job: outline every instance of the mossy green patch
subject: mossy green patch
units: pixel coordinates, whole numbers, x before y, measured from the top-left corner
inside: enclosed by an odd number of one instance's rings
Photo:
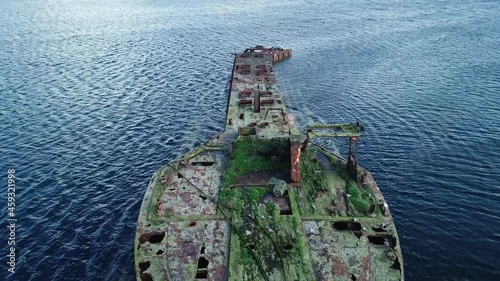
[[[322,169],[316,156],[318,149],[311,149],[306,151],[302,152],[301,157],[301,186],[300,190],[296,190],[296,197],[300,199],[299,208],[301,214],[312,214],[316,212],[315,199],[318,192],[324,192],[328,189],[327,186],[326,180],[322,173],[323,173]]]
[[[289,144],[283,141],[260,141],[253,138],[242,138],[237,141],[234,144],[233,158],[227,171],[226,170],[228,184],[234,184],[235,178],[246,174],[252,172],[289,169],[290,165],[289,151]]]
[[[347,183],[347,189],[346,187],[347,192],[350,196],[349,197],[349,201],[356,210],[357,211],[362,213],[365,214],[369,211],[370,205],[370,201],[371,203],[373,197],[371,191],[367,190],[360,189],[357,183],[353,182],[354,181],[350,181],[348,182]]]
[[[231,201],[230,186],[236,183],[238,177],[254,172],[267,171],[290,171],[290,164],[289,143],[286,139],[270,140],[260,140],[250,137],[240,137],[234,144],[232,156],[229,166],[225,171],[222,177],[222,184],[219,196],[219,202],[221,206],[227,206]]]
[[[356,210],[363,213],[367,213],[369,209],[369,203],[366,201],[362,199],[358,198],[351,198],[353,197],[349,198],[350,203],[354,206]]]
[[[240,256],[240,260],[241,264],[245,265],[249,265],[255,262],[251,254],[249,254],[248,249],[245,247],[241,249]]]
[[[160,182],[162,176],[163,177],[169,169],[164,169],[164,170],[159,173],[161,174],[155,174],[153,177],[152,182],[154,187],[153,188],[152,196],[151,197],[149,207],[149,219],[152,220],[158,218],[157,213],[157,204],[166,188],[166,186]]]
[[[360,198],[361,196],[361,191],[357,185],[357,184],[351,181],[352,182],[348,182],[347,187],[347,193],[352,197],[356,198]]]
[[[312,189],[309,191],[314,194],[318,191],[326,191],[326,182],[325,178],[321,174],[322,170],[318,160],[316,156],[318,149],[312,149],[302,153],[301,162],[301,174],[302,182],[311,185]]]
[[[267,189],[265,188],[246,188],[242,189],[242,195],[244,196],[244,200],[250,204],[251,205],[257,205],[257,204],[267,191]]]

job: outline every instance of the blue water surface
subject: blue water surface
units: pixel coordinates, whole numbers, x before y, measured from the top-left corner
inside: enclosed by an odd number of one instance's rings
[[[203,142],[223,129],[233,52],[258,44],[294,49],[293,58],[275,67],[287,104],[301,126],[313,123],[363,120],[367,130],[361,141],[360,164],[372,172],[390,205],[400,236],[407,280],[500,280],[500,2],[495,0],[341,1],[233,1],[18,0],[0,2],[0,171],[2,186],[0,245],[0,280],[136,280],[133,259],[134,233],[140,205],[149,179],[156,169]],[[7,169],[16,169],[16,189],[16,274],[7,273]],[[342,152],[345,142],[336,144]]]

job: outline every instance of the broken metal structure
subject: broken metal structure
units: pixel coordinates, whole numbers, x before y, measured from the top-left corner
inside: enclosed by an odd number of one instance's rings
[[[319,137],[332,138],[347,137],[349,141],[347,161],[347,171],[351,178],[352,179],[357,181],[357,163],[358,143],[358,139],[364,131],[364,126],[361,122],[357,121],[353,123],[335,124],[323,124],[311,125],[306,127],[307,132],[306,136],[308,136],[304,142],[302,150],[306,150],[308,144],[311,139]],[[333,130],[333,132],[325,133],[317,133],[312,131],[314,130]],[[352,145],[354,142],[354,150],[353,152]]]
[[[401,250],[397,233],[389,208],[371,174],[357,165],[357,141],[364,129],[361,123],[308,126],[305,134],[299,132],[292,114],[288,113],[272,67],[274,63],[292,56],[292,50],[257,46],[235,55],[227,108],[226,129],[203,145],[167,164],[155,172],[147,188],[139,214],[135,244],[135,263],[138,281],[177,280],[285,280],[404,280],[404,274]],[[349,151],[347,160],[310,140],[317,137],[348,137]]]

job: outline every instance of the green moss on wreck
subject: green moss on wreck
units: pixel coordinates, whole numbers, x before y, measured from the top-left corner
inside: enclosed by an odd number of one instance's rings
[[[267,191],[267,189],[265,188],[246,188],[242,189],[242,194],[245,198],[244,200],[250,204],[251,205],[257,205],[257,204]]]
[[[242,248],[241,252],[240,253],[240,260],[241,264],[245,265],[249,265],[253,263],[254,263],[254,259],[252,257],[249,253],[247,248]]]
[[[277,170],[281,170],[289,168],[289,153],[287,145],[283,140],[257,140],[256,138],[248,137],[244,138],[240,137],[234,144],[233,157],[227,172],[229,176],[229,184],[234,184],[235,177],[244,175],[253,172]]]
[[[323,175],[323,171],[317,157],[318,149],[312,149],[302,152],[300,165],[301,165],[301,187],[293,189],[294,194],[298,201],[298,207],[301,215],[310,214],[315,214],[317,211],[316,201],[317,195],[326,192],[328,189],[328,185],[326,179]]]
[[[347,172],[346,166],[346,162],[338,157],[331,155],[329,155],[332,165],[336,172],[338,176],[340,176],[343,180],[347,181],[351,179],[350,178]]]
[[[307,242],[304,236],[300,216],[297,210],[297,203],[294,196],[290,195],[291,208],[295,211],[290,215],[282,215],[278,205],[270,201],[261,204],[263,198],[269,190],[262,186],[238,186],[233,189],[232,203],[234,207],[231,211],[232,215],[233,233],[231,243],[230,280],[259,280],[267,278],[271,280],[313,280],[312,265],[307,255]],[[292,189],[288,187],[288,194]]]
[[[290,163],[289,144],[287,139],[258,140],[253,137],[241,137],[233,143],[232,158],[228,167],[225,171],[222,177],[222,184],[219,197],[219,202],[221,206],[227,206],[231,204],[230,200],[231,196],[230,186],[236,184],[239,178],[251,173],[273,171],[290,171]]]
[[[325,178],[321,174],[322,170],[318,160],[315,153],[319,150],[313,149],[303,152],[301,159],[301,174],[302,182],[311,187],[308,191],[312,194],[314,194],[318,191],[326,191],[326,182]]]
[[[256,154],[259,146],[251,141],[246,140],[236,141],[232,162],[228,170],[229,174],[233,175],[232,180],[234,181],[234,176],[240,176],[251,172],[264,171],[273,169],[273,165],[269,160],[262,156]],[[234,182],[229,182],[233,184]]]
[[[371,200],[372,202],[372,196],[373,198],[371,191],[359,188],[358,184],[353,181],[348,181],[347,184],[346,190],[348,195],[350,204],[355,208],[355,210],[363,214],[365,214],[369,211],[370,205]]]
[[[159,218],[157,214],[157,204],[166,188],[166,185],[162,183],[161,182],[169,171],[172,169],[168,168],[164,168],[161,170],[153,176],[151,183],[153,190],[149,206],[149,218],[150,220],[154,220]]]

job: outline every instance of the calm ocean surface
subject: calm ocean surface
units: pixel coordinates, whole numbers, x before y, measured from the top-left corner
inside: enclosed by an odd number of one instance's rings
[[[0,2],[0,169],[1,181],[0,280],[134,280],[133,249],[136,220],[147,184],[154,170],[204,141],[224,128],[226,100],[234,52],[256,44],[293,48],[293,58],[274,67],[288,104],[302,126],[316,122],[350,121],[358,117],[368,128],[361,141],[360,164],[372,171],[393,212],[402,245],[407,280],[500,280],[500,4],[499,0],[335,1],[219,1],[121,1],[17,0]],[[7,274],[6,184],[8,168],[16,169],[17,263],[15,275]]]

